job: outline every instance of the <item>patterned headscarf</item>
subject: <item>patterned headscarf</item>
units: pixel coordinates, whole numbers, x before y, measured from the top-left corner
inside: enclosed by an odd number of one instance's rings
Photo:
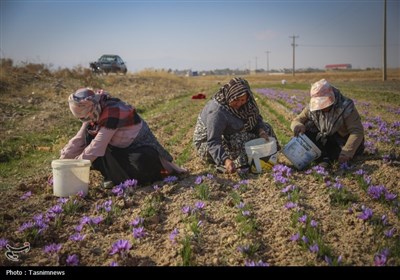
[[[321,110],[330,106],[335,102],[335,95],[333,89],[333,88],[325,79],[321,79],[321,80],[313,84],[310,91],[310,111],[312,111]]]
[[[114,129],[140,123],[141,121],[140,117],[136,114],[136,110],[130,105],[120,100],[120,99],[111,97],[111,95],[101,90],[95,93],[93,91],[86,89],[81,89],[69,96],[69,103],[71,111],[77,118],[85,118],[92,113],[94,117],[90,119],[92,129],[91,133],[92,135],[96,134],[101,127],[105,127],[110,129]],[[83,95],[82,91],[87,91]]]
[[[93,121],[97,121],[100,115],[101,111],[100,104],[99,105],[100,95],[96,93],[90,89],[85,88],[81,88],[74,93],[69,96],[68,100],[70,109],[73,115],[78,118],[82,120],[86,120],[91,113],[94,116],[89,120]]]
[[[259,110],[258,108],[252,92],[248,83],[245,79],[239,77],[235,77],[222,87],[219,90],[214,96],[213,98],[226,109],[233,114],[245,122],[244,129],[247,131],[251,131],[257,124],[259,115]],[[242,106],[238,109],[233,108],[228,104],[231,102],[242,96],[246,94],[248,95],[248,101]]]

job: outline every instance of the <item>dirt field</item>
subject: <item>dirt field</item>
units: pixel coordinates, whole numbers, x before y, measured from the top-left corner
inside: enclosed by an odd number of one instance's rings
[[[285,145],[292,135],[288,126],[295,112],[307,102],[309,84],[324,76],[346,95],[355,99],[365,127],[367,148],[365,154],[348,167],[335,165],[332,169],[322,171],[312,166],[305,171],[297,171],[281,153],[274,169],[262,174],[227,175],[216,173],[212,166],[206,166],[197,158],[192,146],[192,135],[197,114],[220,85],[228,81],[230,77],[176,77],[163,73],[146,73],[123,76],[114,75],[95,77],[86,72],[71,73],[67,71],[52,73],[31,71],[2,74],[0,112],[1,155],[0,238],[0,266],[111,266],[264,266],[372,266],[377,265],[400,266],[400,212],[399,208],[400,154],[400,85],[398,72],[386,82],[380,82],[379,72],[305,75],[293,77],[247,76],[265,120],[276,129],[281,145]],[[90,175],[89,194],[85,197],[76,196],[63,200],[54,196],[51,181],[51,161],[59,156],[59,151],[81,126],[69,111],[66,100],[70,93],[82,86],[100,87],[135,106],[164,146],[171,152],[176,162],[189,170],[189,174],[165,180],[146,187],[127,187],[123,195],[115,195],[112,189],[102,189],[102,176],[93,170]],[[22,247],[29,241],[29,251],[18,252],[16,261],[6,255],[7,246]],[[190,98],[196,93],[204,93],[208,99],[198,100]],[[283,78],[287,80],[286,86],[280,83]]]

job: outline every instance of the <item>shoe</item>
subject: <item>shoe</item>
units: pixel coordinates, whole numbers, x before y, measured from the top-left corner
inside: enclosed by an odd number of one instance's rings
[[[330,159],[328,157],[324,157],[318,165],[319,166],[325,169],[327,169],[330,165]]]
[[[112,189],[110,188],[114,187],[114,185],[112,181],[104,181],[102,185],[104,187],[102,188],[108,189]]]

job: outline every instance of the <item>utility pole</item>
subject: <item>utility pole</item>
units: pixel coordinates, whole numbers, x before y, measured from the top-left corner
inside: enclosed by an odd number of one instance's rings
[[[299,37],[300,36],[298,36],[292,35],[294,36],[290,36],[288,37],[293,39],[293,43],[291,44],[293,47],[293,64],[292,75],[295,76],[295,48],[297,45],[295,43],[295,39]]]
[[[257,55],[255,58],[255,75],[257,72]]]
[[[383,32],[383,62],[382,77],[383,81],[386,81],[387,79],[387,53],[386,55],[387,42],[386,35],[387,37],[386,28],[387,6],[387,2],[388,1],[384,0],[384,13]]]
[[[269,55],[270,51],[265,51],[265,52],[267,56],[267,73],[269,73]]]

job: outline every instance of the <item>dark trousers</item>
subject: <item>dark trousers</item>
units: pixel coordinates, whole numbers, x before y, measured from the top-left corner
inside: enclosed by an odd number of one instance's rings
[[[98,157],[92,164],[92,168],[101,172],[105,181],[111,181],[116,185],[121,183],[129,179],[136,179],[139,185],[149,184],[162,179],[161,172],[163,168],[159,158],[158,152],[154,149],[147,146],[143,146],[133,149],[129,147],[125,148],[117,148],[109,145],[104,156],[102,157]],[[90,142],[93,137],[88,136],[86,140]]]
[[[328,136],[325,145],[323,145],[323,143],[319,140],[318,142],[316,139],[318,133],[314,132],[306,131],[305,135],[306,134],[308,138],[313,141],[316,146],[321,150],[321,156],[318,161],[320,161],[324,159],[325,158],[329,158],[330,161],[337,161],[340,154],[344,145],[346,144],[348,137],[349,136],[345,137],[340,136],[337,132],[334,134],[330,136]],[[357,150],[354,156],[362,154],[364,150],[364,140],[363,140]]]

